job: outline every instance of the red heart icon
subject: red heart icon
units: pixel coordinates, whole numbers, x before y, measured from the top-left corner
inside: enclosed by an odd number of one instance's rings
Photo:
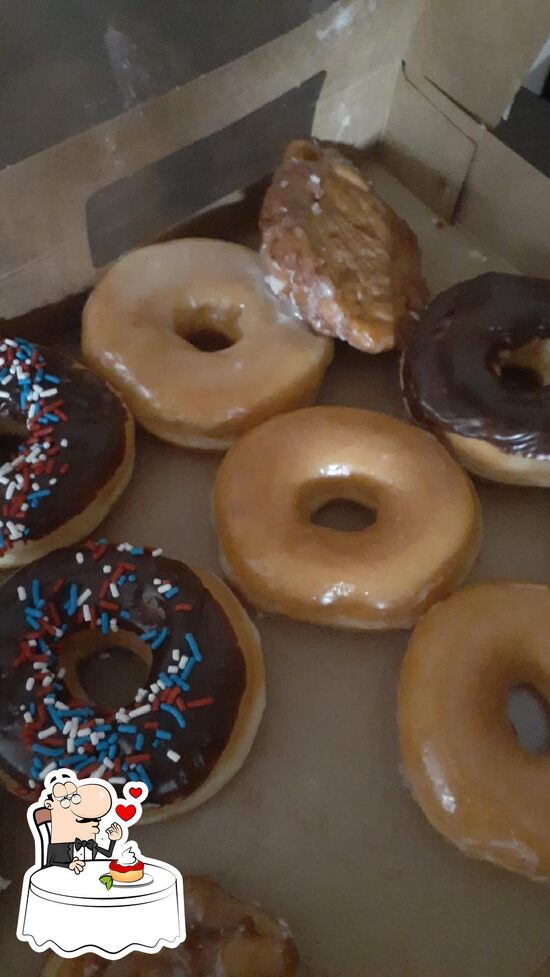
[[[122,820],[126,822],[130,820],[136,813],[136,809],[135,805],[131,804],[118,804],[115,808],[115,812]]]
[[[137,798],[142,794],[142,788],[140,787],[130,787],[128,791],[128,792],[132,797]]]

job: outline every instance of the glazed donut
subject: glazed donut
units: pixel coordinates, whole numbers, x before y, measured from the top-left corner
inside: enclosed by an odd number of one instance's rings
[[[261,255],[269,276],[267,280],[277,295],[287,297],[304,319],[316,332],[337,337],[366,352],[377,353],[395,346],[396,330],[415,318],[426,304],[428,293],[422,274],[420,253],[416,237],[407,224],[380,198],[355,166],[333,149],[323,149],[316,141],[300,140],[289,144],[265,197],[260,218],[262,237]]]
[[[0,777],[11,790],[24,798],[37,795],[49,770],[66,766],[82,777],[97,776],[111,781],[118,791],[127,780],[143,780],[150,789],[146,809],[150,820],[196,807],[221,788],[239,769],[251,747],[265,704],[263,662],[257,633],[238,601],[216,576],[162,556],[160,551],[100,540],[55,552],[12,576],[0,590],[0,672],[3,692],[0,701]],[[93,704],[82,687],[76,667],[81,659],[115,646],[129,648],[150,668],[148,685],[139,689],[133,702],[108,711]]]
[[[463,579],[480,549],[480,517],[478,500],[467,477],[434,437],[391,416],[353,408],[318,406],[276,417],[248,434],[225,456],[214,481],[214,516],[225,573],[251,602],[260,609],[315,623],[358,629],[410,627],[426,607],[448,593]],[[352,534],[312,523],[312,516],[332,500],[350,500],[376,512],[375,524]]]
[[[404,337],[402,365],[402,387],[406,405],[413,418],[439,435],[468,470],[489,479],[516,484],[550,486],[550,281],[505,274],[490,273],[454,286],[441,294],[431,303],[421,320]]]
[[[26,564],[58,547],[69,545],[93,531],[106,515],[125,488],[132,474],[134,458],[134,423],[121,399],[98,377],[78,363],[56,352],[21,339],[3,338],[0,342],[0,422],[2,434],[14,440],[13,449],[0,469],[0,569]]]
[[[115,264],[93,291],[84,309],[82,341],[84,355],[89,365],[122,391],[138,421],[156,436],[186,447],[210,450],[225,450],[240,434],[272,415],[312,402],[332,355],[332,342],[315,336],[274,297],[265,283],[258,254],[247,248],[231,243],[202,239],[187,239],[146,247],[125,257]]]
[[[530,685],[548,701],[550,697],[550,588],[537,584],[485,583],[463,589],[429,611],[415,629],[403,662],[399,693],[399,727],[404,770],[416,800],[432,825],[465,853],[536,879],[550,879],[550,770],[548,757],[527,752],[519,743],[506,712],[508,693],[517,686]]]
[[[127,977],[131,974],[141,977],[230,977],[296,977],[299,962],[297,949],[287,924],[283,920],[273,918],[255,904],[248,904],[229,895],[211,880],[187,875],[184,880],[187,939],[175,949],[164,949],[154,954],[133,954],[123,960],[109,961],[93,954],[86,954],[74,959],[65,959],[51,953],[42,972],[43,977]]]

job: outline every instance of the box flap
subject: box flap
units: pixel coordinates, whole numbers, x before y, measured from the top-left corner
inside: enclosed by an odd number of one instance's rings
[[[83,2],[25,3],[9,0],[3,5],[3,26],[9,41],[2,47],[2,84],[0,88],[0,131],[11,135],[0,145],[0,167],[11,165],[104,122],[230,62],[307,22],[312,17],[311,0],[266,4],[251,0],[241,0],[235,5],[222,0],[209,0],[207,17],[202,3],[110,1],[106,3]],[[315,10],[320,16],[334,4],[333,0],[315,0]]]
[[[493,135],[484,124],[473,119],[430,82],[407,66],[398,78],[384,136],[379,151],[384,162],[399,180],[446,222],[457,221],[479,241],[481,247],[491,250],[523,274],[548,277],[550,273],[550,245],[548,234],[550,223],[550,182],[545,176]]]
[[[463,130],[464,115],[421,77],[415,81],[402,70],[398,78],[382,144],[380,148],[383,160],[402,183],[408,187],[426,204],[445,221],[451,220],[476,147],[475,137]]]
[[[550,32],[550,3],[546,0],[523,0],[516,2],[500,0],[427,0],[417,24],[406,59],[465,110],[490,125],[496,124],[509,104]]]
[[[403,56],[417,16],[419,0],[404,5],[400,0],[343,0],[339,3],[312,5],[319,13],[300,26],[181,86],[135,105],[128,110],[0,171],[0,209],[3,218],[0,230],[0,319],[13,319],[87,289],[94,281],[100,268],[126,248],[144,244],[170,230],[194,211],[268,173],[277,161],[285,141],[314,132],[334,140],[364,142],[381,134],[387,116],[397,64]],[[197,142],[223,132],[227,143],[215,142],[219,164],[227,148],[228,174],[218,167],[207,187],[196,193],[197,169],[204,170],[204,156],[176,156]],[[234,126],[255,112],[259,114],[242,127],[239,146]],[[371,87],[362,84],[368,76],[377,79]],[[265,152],[258,154],[255,147],[264,140]],[[95,221],[91,243],[89,221]],[[145,222],[147,209],[153,221]]]
[[[485,130],[482,135],[467,178],[456,216],[460,223],[481,241],[500,254],[522,274],[550,278],[550,183],[547,177],[516,154],[489,132]]]

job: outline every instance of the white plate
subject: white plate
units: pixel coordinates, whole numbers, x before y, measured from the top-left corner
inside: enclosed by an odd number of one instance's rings
[[[140,880],[136,880],[131,882],[122,882],[117,880],[113,880],[113,887],[117,887],[130,888],[139,887],[149,885],[153,880],[152,876],[146,873],[145,872],[143,876]]]

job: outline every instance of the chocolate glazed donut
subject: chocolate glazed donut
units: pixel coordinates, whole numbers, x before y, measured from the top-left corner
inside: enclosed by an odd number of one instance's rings
[[[13,449],[0,467],[0,569],[27,563],[58,547],[69,545],[91,533],[107,513],[126,486],[132,474],[134,458],[134,422],[121,398],[100,378],[80,364],[51,349],[35,345],[23,339],[2,338],[0,342],[0,423],[3,434],[14,441]]]
[[[432,302],[415,327],[410,329],[403,338],[402,385],[405,402],[412,418],[441,435],[469,471],[494,480],[529,485],[550,485],[550,281],[498,273],[490,273],[448,288]]]
[[[69,766],[77,776],[98,776],[109,780],[120,791],[126,781],[143,780],[149,786],[149,801],[162,812],[189,809],[213,794],[238,770],[250,748],[264,708],[263,662],[256,631],[238,601],[218,578],[161,556],[161,551],[101,540],[57,551],[12,576],[0,591],[0,685],[0,778],[9,789],[23,797],[35,797],[50,769]],[[115,646],[129,648],[149,666],[148,679],[131,700],[114,709],[101,708],[90,700],[80,682],[77,666],[80,659]]]

